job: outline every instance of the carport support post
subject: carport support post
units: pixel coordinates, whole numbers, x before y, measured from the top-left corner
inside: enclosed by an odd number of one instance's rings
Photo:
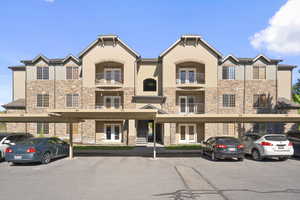
[[[73,157],[73,123],[69,123],[69,158],[72,159]]]
[[[154,143],[153,150],[153,159],[156,159],[156,122],[154,119],[153,126],[153,139]]]

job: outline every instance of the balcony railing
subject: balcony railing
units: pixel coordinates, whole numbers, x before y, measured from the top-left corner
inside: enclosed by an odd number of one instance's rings
[[[201,114],[205,113],[205,103],[182,103],[178,105],[179,109],[179,113],[188,113]]]
[[[205,73],[191,73],[187,75],[188,74],[177,73],[176,78],[176,83],[179,84],[204,84],[205,82]]]
[[[123,83],[123,77],[122,73],[106,74],[108,73],[96,73],[95,82],[96,84],[105,85],[122,85]]]

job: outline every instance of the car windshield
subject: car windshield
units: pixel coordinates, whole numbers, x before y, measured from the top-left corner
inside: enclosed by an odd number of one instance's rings
[[[238,139],[234,138],[217,138],[217,143],[222,144],[239,144],[240,142]]]
[[[265,136],[265,139],[271,141],[286,141],[287,139],[288,138],[284,135],[280,135],[276,136],[271,135],[273,136]]]
[[[43,141],[44,140],[35,138],[33,139],[28,139],[20,142],[19,144],[30,145],[35,145]]]
[[[7,136],[0,136],[0,141],[4,138]]]

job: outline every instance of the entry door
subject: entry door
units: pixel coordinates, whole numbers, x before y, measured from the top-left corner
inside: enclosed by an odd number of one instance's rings
[[[180,143],[192,143],[196,141],[196,125],[194,124],[183,124],[181,125],[180,126]]]
[[[120,137],[121,133],[120,135],[121,128],[120,125],[116,124],[106,124],[105,127],[106,140],[109,141],[115,141],[117,142],[121,141],[121,135]]]

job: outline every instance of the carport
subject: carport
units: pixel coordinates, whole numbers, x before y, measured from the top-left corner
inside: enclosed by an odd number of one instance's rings
[[[216,123],[228,123],[232,122],[243,123],[266,122],[300,123],[300,114],[191,114],[187,115],[169,114],[158,114],[158,111],[153,109],[135,109],[113,110],[105,109],[101,110],[93,109],[56,109],[54,110],[49,110],[49,113],[35,114],[0,114],[0,122],[28,123],[33,122],[64,123],[70,123],[70,152],[69,157],[73,159],[73,141],[72,124],[75,123],[82,122],[89,119],[106,119],[110,120],[115,119],[142,120],[154,120],[154,139],[153,158],[156,159],[156,143],[155,139],[156,135],[155,129],[156,123],[176,123],[193,122]]]

